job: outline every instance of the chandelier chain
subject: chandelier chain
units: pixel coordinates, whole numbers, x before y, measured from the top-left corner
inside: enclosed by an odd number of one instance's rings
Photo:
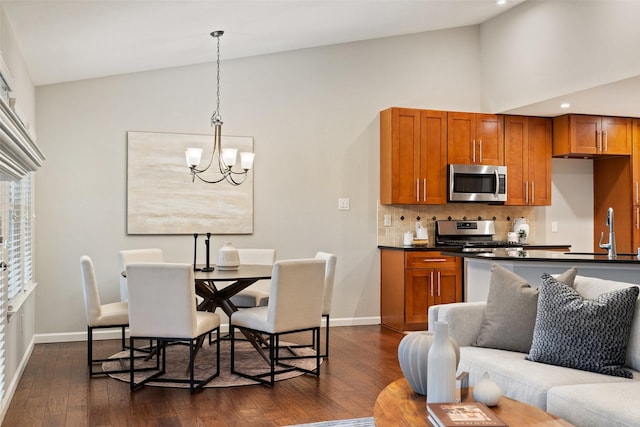
[[[216,36],[217,42],[217,83],[216,100],[217,98],[216,108],[211,118],[211,125],[213,126],[217,123],[222,123],[222,118],[220,112],[220,36]]]

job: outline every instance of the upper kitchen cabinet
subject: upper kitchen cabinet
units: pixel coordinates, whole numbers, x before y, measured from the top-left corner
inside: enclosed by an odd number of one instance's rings
[[[505,163],[507,170],[507,205],[534,206],[551,206],[551,185],[552,119],[548,118],[517,116],[505,116],[504,120],[505,134]]]
[[[632,218],[633,240],[632,249],[640,247],[640,119],[633,119],[632,124],[632,189],[632,198],[631,203],[633,207]]]
[[[390,108],[380,112],[380,204],[446,204],[447,116],[446,112],[440,111],[400,108]]]
[[[499,115],[457,112],[448,112],[448,164],[504,165],[503,124],[503,117]]]
[[[553,157],[593,157],[601,155],[630,155],[632,150],[631,119],[620,117],[608,117],[571,114],[555,117],[553,123]]]

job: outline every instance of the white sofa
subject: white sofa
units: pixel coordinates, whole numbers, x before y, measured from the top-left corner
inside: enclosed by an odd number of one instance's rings
[[[479,335],[487,302],[459,303],[432,306],[429,310],[429,329],[433,331],[433,324],[437,321],[448,322],[450,335],[456,340],[460,348],[459,372],[468,371],[472,387],[484,372],[489,372],[490,376],[501,388],[505,396],[538,407],[562,418],[577,426],[605,427],[610,426],[640,426],[640,297],[637,302],[627,349],[625,366],[634,374],[630,379],[525,360],[526,353],[474,346]],[[593,299],[603,293],[632,286],[632,284],[610,281],[577,275],[572,287],[584,298]]]

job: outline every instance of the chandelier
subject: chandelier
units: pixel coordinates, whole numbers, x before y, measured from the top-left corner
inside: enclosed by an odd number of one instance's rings
[[[219,183],[225,180],[232,185],[240,185],[246,180],[248,171],[252,168],[254,157],[254,153],[250,152],[240,152],[240,166],[242,170],[235,170],[233,169],[237,161],[237,149],[233,148],[222,148],[221,136],[222,118],[220,112],[220,38],[225,32],[219,30],[209,34],[217,40],[217,101],[216,108],[211,117],[211,125],[214,129],[212,154],[207,166],[202,169],[198,168],[202,155],[202,148],[188,148],[185,152],[187,165],[190,169],[193,183],[197,177],[200,181],[207,183]],[[210,180],[200,175],[208,170],[214,162],[215,158],[218,167],[218,171],[213,173],[213,177]]]

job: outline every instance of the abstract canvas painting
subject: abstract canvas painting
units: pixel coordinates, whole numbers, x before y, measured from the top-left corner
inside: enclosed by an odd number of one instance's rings
[[[249,171],[246,181],[238,187],[224,182],[214,184],[203,183],[196,179],[194,183],[184,156],[188,147],[199,147],[203,149],[201,167],[207,164],[211,156],[213,135],[141,132],[129,131],[127,135],[128,150],[127,179],[127,234],[203,234],[209,232],[213,234],[251,234],[253,230],[253,170]],[[222,147],[238,148],[238,151],[253,151],[253,137],[222,136]],[[217,156],[211,168],[217,172]]]

